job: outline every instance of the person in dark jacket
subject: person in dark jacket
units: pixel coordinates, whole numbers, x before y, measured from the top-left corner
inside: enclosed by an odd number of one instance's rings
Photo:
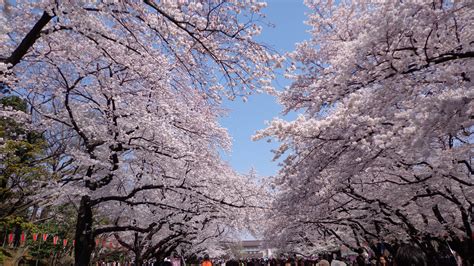
[[[354,266],[366,266],[364,252],[366,251],[362,248],[359,248],[357,251],[358,255],[355,261]]]
[[[427,266],[427,259],[425,253],[419,248],[414,246],[408,245],[401,245],[403,246],[399,247],[396,253],[394,260],[394,265],[399,266]]]

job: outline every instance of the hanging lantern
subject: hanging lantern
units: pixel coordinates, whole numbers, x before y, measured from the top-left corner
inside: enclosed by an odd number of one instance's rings
[[[66,247],[68,242],[68,240],[67,239],[63,239],[63,247]]]
[[[56,245],[59,239],[59,237],[58,236],[54,236],[53,239],[53,244]]]
[[[8,236],[8,244],[12,244],[14,239],[14,234],[12,233],[11,232]]]
[[[26,241],[26,234],[27,233],[23,232],[22,231],[20,241],[21,243],[25,243]]]
[[[43,234],[42,237],[43,241],[46,241],[48,237],[48,234]]]
[[[32,235],[34,243],[35,241],[36,243],[38,236],[38,234],[37,233],[33,233]]]

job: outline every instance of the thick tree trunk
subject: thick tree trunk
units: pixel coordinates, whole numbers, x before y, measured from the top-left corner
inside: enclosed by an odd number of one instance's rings
[[[16,247],[20,247],[20,243],[22,231],[21,227],[19,225],[15,225],[14,228],[14,235],[13,246]]]
[[[462,245],[461,250],[458,251],[459,254],[463,261],[463,265],[469,266],[473,265],[474,261],[474,241],[471,239],[467,239],[460,245]]]
[[[12,265],[14,266],[18,266],[23,257],[27,254],[28,250],[28,246],[24,247],[20,247],[16,249],[15,250],[12,254]]]
[[[94,235],[92,228],[93,221],[92,208],[89,196],[83,196],[81,199],[76,226],[75,241],[76,239],[75,248],[75,266],[88,266],[91,259],[91,255],[95,247]]]
[[[134,265],[137,266],[142,266],[143,264],[143,258],[141,258],[140,254],[135,253]]]

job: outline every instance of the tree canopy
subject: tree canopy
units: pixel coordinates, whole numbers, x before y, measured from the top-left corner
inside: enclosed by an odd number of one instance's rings
[[[276,214],[267,234],[305,251],[343,243],[353,248],[374,241],[411,241],[434,253],[430,240],[448,241],[466,258],[472,261],[472,214],[474,190],[472,161],[473,111],[474,47],[473,36],[474,10],[472,1],[323,1],[315,0],[306,2],[312,12],[307,16],[312,35],[310,40],[300,43],[289,56],[292,64],[287,75],[294,82],[278,96],[287,111],[300,111],[299,117],[293,121],[274,120],[267,128],[256,135],[256,139],[270,137],[282,142],[275,154],[276,158],[283,156],[284,160],[275,184],[279,193],[274,203]]]
[[[249,207],[259,207],[254,195],[259,189],[247,188],[249,184],[220,159],[219,149],[230,149],[230,141],[226,131],[216,121],[222,113],[219,104],[223,97],[232,98],[249,94],[258,87],[267,86],[273,76],[271,67],[282,59],[253,38],[260,33],[259,10],[265,5],[257,1],[242,2],[238,1],[149,1],[137,2],[123,1],[107,3],[95,2],[19,1],[10,6],[5,18],[9,23],[9,37],[2,36],[2,82],[10,94],[19,95],[27,101],[32,127],[45,132],[50,149],[57,151],[55,163],[51,170],[56,178],[43,181],[36,197],[46,204],[74,203],[78,209],[75,252],[77,265],[86,265],[94,247],[94,237],[106,233],[130,231],[149,233],[159,230],[164,220],[168,230],[196,234],[199,224],[205,225],[207,220],[239,212]],[[106,217],[107,224],[98,224],[98,217]],[[179,226],[171,217],[186,222]],[[14,117],[14,113],[5,111],[4,116]]]

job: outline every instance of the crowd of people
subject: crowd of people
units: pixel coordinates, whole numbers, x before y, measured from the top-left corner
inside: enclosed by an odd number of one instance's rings
[[[167,259],[161,262],[154,260],[145,262],[143,266],[436,266],[462,266],[462,261],[454,256],[446,260],[438,260],[434,265],[432,259],[428,258],[422,249],[415,246],[407,245],[403,245],[391,254],[377,254],[374,256],[369,256],[365,249],[359,249],[357,257],[342,257],[340,253],[323,254],[313,257],[306,258],[302,257],[291,256],[287,258],[282,257],[278,258],[256,258],[236,259],[210,258],[207,255],[202,258],[197,258],[187,261],[182,258],[175,257]],[[99,266],[123,266],[121,265],[130,266],[135,265],[132,263],[98,263]]]
[[[322,255],[315,258],[272,258],[268,259],[264,258],[258,259],[245,259],[237,260],[233,259],[226,261],[221,259],[211,260],[208,258],[204,258],[201,262],[199,266],[432,266],[432,265],[424,252],[420,248],[409,245],[404,245],[399,247],[395,253],[389,256],[381,254],[373,257],[368,257],[366,252],[362,249],[358,250],[358,255],[355,259],[343,258],[339,255],[331,254]],[[446,260],[436,265],[443,266],[460,266],[463,264],[453,256],[451,260]],[[163,266],[174,266],[172,264]]]

